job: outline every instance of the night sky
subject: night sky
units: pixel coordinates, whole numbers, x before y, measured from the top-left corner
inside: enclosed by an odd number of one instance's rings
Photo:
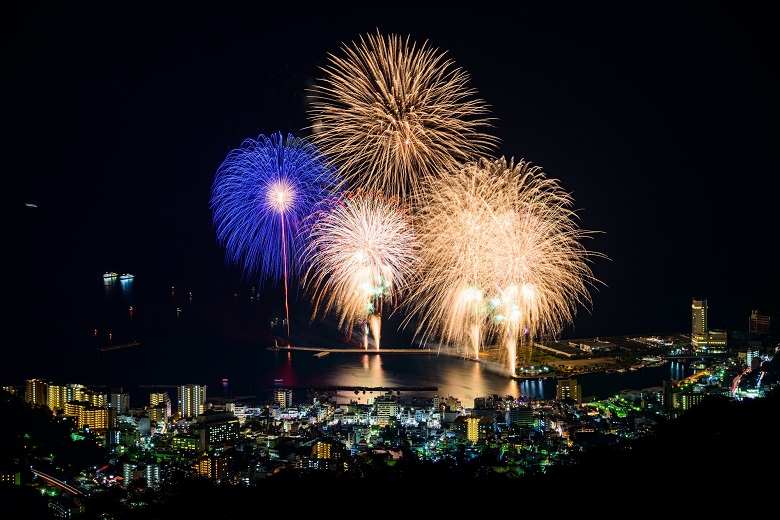
[[[52,4],[13,2],[2,7],[3,135],[2,148],[6,230],[4,252],[13,262],[5,276],[12,280],[11,307],[31,276],[95,277],[106,270],[164,277],[186,272],[202,279],[235,281],[240,275],[226,265],[214,233],[209,201],[214,175],[229,151],[246,139],[279,132],[306,136],[306,92],[331,54],[368,33],[398,34],[440,50],[471,77],[469,84],[490,107],[499,143],[497,155],[537,164],[573,196],[581,228],[598,232],[585,246],[609,257],[593,259],[592,272],[602,283],[592,290],[592,309],[581,308],[564,336],[581,337],[691,330],[690,307],[693,296],[709,299],[710,328],[745,331],[752,308],[778,318],[777,219],[774,177],[777,173],[777,32],[768,13],[730,3],[647,4],[583,10],[503,8],[480,1],[455,14],[408,5],[363,2],[360,7],[316,11],[291,2],[286,9],[214,2],[210,7],[83,7],[73,2]]]

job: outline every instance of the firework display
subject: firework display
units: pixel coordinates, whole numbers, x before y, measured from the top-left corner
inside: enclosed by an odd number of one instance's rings
[[[309,111],[313,141],[337,166],[345,182],[352,188],[363,188],[410,201],[418,195],[422,186],[465,161],[491,151],[498,139],[481,131],[491,126],[488,107],[467,84],[470,77],[443,54],[426,43],[420,45],[396,35],[384,36],[378,33],[360,38],[359,42],[343,48],[344,57],[331,54],[329,63],[322,68],[324,75],[311,89],[312,99]]]
[[[364,347],[368,348],[368,333],[372,334],[376,349],[380,347],[382,306],[393,304],[395,298],[407,291],[416,279],[418,263],[419,245],[413,228],[405,212],[396,199],[358,190],[347,194],[329,204],[327,209],[312,215],[309,240],[304,252],[304,262],[308,267],[304,277],[304,284],[314,303],[314,316],[333,313],[337,315],[339,328],[350,334],[356,324],[367,328]]]
[[[334,185],[338,183],[335,171],[329,167],[313,144],[289,134],[284,138],[280,132],[269,136],[261,135],[256,139],[246,139],[239,148],[230,151],[218,170],[213,183],[210,203],[218,242],[226,249],[226,261],[242,268],[247,276],[259,275],[259,283],[284,281],[285,301],[289,334],[288,277],[300,271],[297,252],[302,248],[303,226],[306,219],[314,210],[315,206],[328,198]]]
[[[588,306],[591,302],[588,288],[598,282],[589,266],[593,257],[602,255],[588,251],[580,241],[595,233],[579,228],[570,195],[563,191],[556,180],[547,178],[541,168],[526,162],[484,158],[467,164],[447,177],[443,177],[430,185],[426,205],[418,209],[418,233],[423,246],[421,254],[422,276],[407,300],[410,312],[404,323],[417,319],[416,333],[423,339],[435,339],[447,345],[468,345],[469,354],[478,358],[480,349],[489,341],[504,345],[508,367],[513,376],[519,347],[530,347],[535,338],[555,335],[574,319],[578,305]]]
[[[469,76],[433,47],[379,32],[342,47],[343,57],[329,55],[323,76],[310,87],[310,141],[279,134],[248,141],[230,153],[218,170],[211,194],[217,237],[229,261],[264,279],[284,279],[287,304],[287,278],[292,272],[312,305],[311,319],[335,317],[341,330],[350,338],[357,327],[362,330],[363,347],[380,349],[382,313],[404,310],[401,327],[410,327],[421,344],[435,343],[475,360],[498,351],[510,375],[528,363],[535,340],[553,338],[574,321],[578,307],[591,307],[590,289],[600,283],[591,270],[593,258],[607,256],[588,250],[582,242],[597,233],[580,228],[572,197],[537,165],[488,155],[499,139],[482,132],[493,123],[486,105],[467,84]]]

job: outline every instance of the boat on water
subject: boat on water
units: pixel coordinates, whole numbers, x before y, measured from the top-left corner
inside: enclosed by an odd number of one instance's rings
[[[106,272],[103,274],[103,278],[106,279],[114,279],[118,277],[118,274],[115,272]]]
[[[130,280],[134,278],[134,275],[129,273],[122,273],[119,277],[120,280]]]

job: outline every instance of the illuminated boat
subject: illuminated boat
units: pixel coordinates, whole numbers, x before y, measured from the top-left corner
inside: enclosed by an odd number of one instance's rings
[[[119,279],[122,280],[130,280],[134,278],[134,275],[129,273],[124,273],[120,275],[119,274]]]
[[[115,272],[106,272],[103,274],[103,278],[106,279],[113,279],[117,278],[118,274]]]

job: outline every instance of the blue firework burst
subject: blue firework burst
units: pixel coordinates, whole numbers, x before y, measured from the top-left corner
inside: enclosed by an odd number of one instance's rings
[[[246,139],[239,148],[230,151],[218,170],[212,187],[210,203],[217,240],[225,249],[226,263],[241,267],[246,276],[258,276],[260,286],[267,282],[277,283],[282,279],[287,286],[287,277],[300,273],[299,256],[296,252],[301,249],[306,221],[317,205],[327,199],[338,182],[336,171],[314,145],[304,139],[288,134],[285,139],[280,132],[269,136],[261,135],[256,139]]]

